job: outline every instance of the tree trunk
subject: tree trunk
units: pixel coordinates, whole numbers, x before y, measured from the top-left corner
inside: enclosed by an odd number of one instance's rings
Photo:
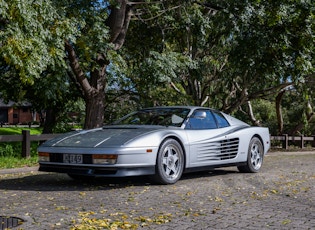
[[[42,132],[43,134],[52,133],[53,126],[54,128],[56,124],[56,114],[54,110],[55,109],[50,108],[46,110],[46,115],[44,125],[43,132]]]
[[[65,47],[70,65],[73,75],[73,80],[75,81],[76,85],[80,87],[86,106],[86,111],[84,128],[89,129],[103,126],[104,120],[104,116],[106,76],[106,68],[109,62],[106,57],[106,53],[98,53],[94,64],[88,78],[86,72],[82,69],[74,45],[69,41],[65,41]],[[114,46],[114,50],[118,50],[123,45],[131,17],[131,6],[127,0],[118,0],[118,7],[111,7],[111,12],[106,23],[110,30],[111,37],[110,41]]]
[[[281,103],[283,96],[285,92],[285,90],[283,90],[277,95],[276,100],[276,110],[278,125],[278,134],[281,135],[283,134],[283,118],[282,114]]]
[[[104,91],[100,91],[95,95],[93,95],[85,99],[86,101],[86,113],[85,120],[84,129],[89,129],[93,128],[100,127],[103,125],[104,121],[104,110],[105,102],[104,104],[105,97],[105,93]]]
[[[91,73],[89,81],[80,66],[80,64],[76,56],[75,51],[70,43],[66,41],[65,46],[68,53],[68,58],[70,62],[70,65],[75,77],[75,79],[78,84],[82,88],[83,96],[86,106],[86,111],[84,128],[89,129],[103,126],[104,112],[105,89],[106,83],[106,67],[108,64],[107,60],[104,59],[104,56],[99,54],[97,58],[98,68],[95,68]]]

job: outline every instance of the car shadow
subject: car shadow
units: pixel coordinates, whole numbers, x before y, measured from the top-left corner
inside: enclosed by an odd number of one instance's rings
[[[186,173],[182,176],[181,180],[185,180],[201,178],[210,177],[218,176],[223,175],[227,175],[235,173],[239,173],[239,171],[238,170],[234,170],[230,168],[226,168],[224,169],[215,169],[207,171],[199,171]]]
[[[38,173],[40,174],[22,176],[18,178],[2,178],[0,181],[0,190],[9,190],[32,191],[71,191],[94,190],[108,190],[119,189],[128,187],[133,186],[162,186],[156,183],[148,176],[127,177],[119,178],[92,178],[88,180],[77,180],[71,179],[68,175],[64,174],[54,173]],[[237,173],[237,171],[219,169],[219,170],[206,171],[187,173],[184,174],[178,183],[184,182],[187,180],[195,180],[193,179],[212,177],[230,174]]]

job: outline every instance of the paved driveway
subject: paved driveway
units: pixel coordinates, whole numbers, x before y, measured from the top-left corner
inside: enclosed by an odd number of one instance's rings
[[[265,157],[263,169],[259,174],[241,174],[234,167],[221,169],[210,172],[195,173],[186,175],[174,185],[165,186],[150,184],[149,180],[143,177],[130,179],[100,180],[90,183],[80,183],[69,179],[66,175],[45,173],[22,171],[15,173],[11,171],[0,171],[0,216],[22,217],[26,221],[17,229],[94,229],[115,229],[115,227],[129,229],[247,229],[315,229],[315,153],[297,153],[285,154],[273,153]]]

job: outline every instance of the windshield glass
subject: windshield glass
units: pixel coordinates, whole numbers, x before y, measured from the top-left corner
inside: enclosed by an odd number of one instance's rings
[[[144,109],[128,115],[117,121],[112,124],[117,125],[152,125],[173,126],[180,127],[186,118],[190,111],[190,109],[184,108],[150,108],[148,109]]]

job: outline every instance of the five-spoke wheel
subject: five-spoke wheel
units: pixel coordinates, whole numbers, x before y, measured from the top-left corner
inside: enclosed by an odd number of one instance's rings
[[[156,181],[162,184],[173,184],[177,182],[180,178],[183,172],[184,166],[184,155],[183,150],[181,146],[176,140],[172,139],[166,139],[162,144],[160,147],[157,158],[156,167],[156,172],[155,177]]]
[[[263,161],[264,152],[263,151],[263,146],[259,138],[255,137],[253,137],[250,142],[248,151],[248,155],[246,165],[238,166],[239,171],[242,172],[251,172],[255,173],[259,171],[262,165]]]

